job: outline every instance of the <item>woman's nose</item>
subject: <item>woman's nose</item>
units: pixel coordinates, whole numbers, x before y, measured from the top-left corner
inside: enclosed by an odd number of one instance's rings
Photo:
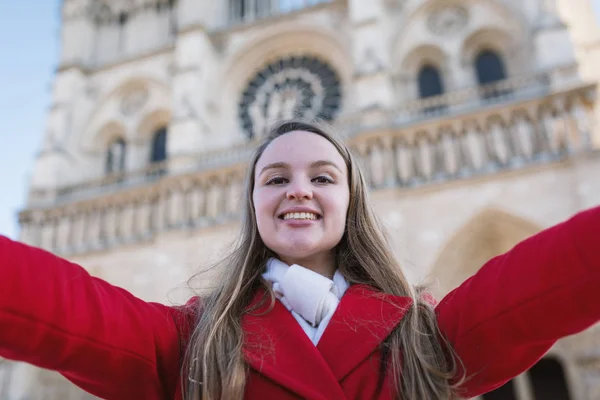
[[[306,182],[298,180],[288,186],[287,197],[290,200],[311,200],[313,196],[312,188],[309,182]]]

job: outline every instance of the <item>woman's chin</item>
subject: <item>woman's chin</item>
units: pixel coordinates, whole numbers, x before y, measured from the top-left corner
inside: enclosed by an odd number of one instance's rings
[[[319,262],[323,262],[329,258],[331,250],[324,250],[320,248],[305,246],[307,247],[302,247],[299,245],[295,247],[283,249],[276,253],[280,259],[288,264],[298,264],[304,266],[303,263],[305,261],[309,263]]]

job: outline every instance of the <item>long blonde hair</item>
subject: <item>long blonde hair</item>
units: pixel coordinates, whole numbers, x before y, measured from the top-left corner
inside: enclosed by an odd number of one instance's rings
[[[276,125],[257,149],[252,158],[246,181],[245,204],[241,233],[234,249],[221,263],[224,267],[224,275],[215,291],[203,300],[198,323],[191,336],[184,360],[183,372],[185,400],[230,400],[243,398],[248,370],[242,352],[244,337],[241,320],[256,290],[261,286],[268,292],[273,303],[274,297],[271,289],[262,278],[267,259],[275,254],[265,246],[259,235],[252,197],[256,164],[266,148],[275,138],[293,131],[306,131],[322,136],[334,145],[345,161],[348,171],[350,198],[345,232],[336,249],[337,268],[351,284],[361,283],[369,285],[384,293],[413,298],[413,305],[401,322],[381,345],[384,367],[381,374],[391,373],[398,398],[413,399],[454,399],[454,387],[450,382],[458,375],[458,359],[439,331],[434,310],[406,280],[385,236],[383,229],[372,208],[366,183],[354,156],[344,143],[318,124],[292,120]]]

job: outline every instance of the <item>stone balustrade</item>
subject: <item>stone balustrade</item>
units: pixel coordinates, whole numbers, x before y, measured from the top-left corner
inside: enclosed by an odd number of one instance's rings
[[[408,187],[457,179],[504,170],[520,168],[528,165],[559,160],[579,152],[591,150],[592,120],[590,105],[590,88],[584,86],[555,94],[488,108],[481,107],[476,111],[457,117],[452,115],[399,128],[376,129],[358,134],[352,132],[349,140],[352,147],[360,157],[370,185],[374,188],[391,187]]]
[[[138,242],[151,239],[158,233],[176,229],[194,229],[227,221],[238,216],[244,171],[243,165],[210,173],[198,173],[164,178],[142,186],[111,193],[101,197],[58,206],[48,209],[32,209],[24,211],[20,214],[21,240],[53,251],[60,254],[78,254],[104,249],[118,245]]]
[[[593,85],[583,85],[543,96],[523,98],[510,102],[496,102],[494,106],[483,107],[464,115],[449,114],[397,127],[389,116],[387,125],[369,124],[374,121],[365,114],[362,119],[355,119],[352,131],[345,129],[348,143],[358,156],[372,190],[394,187],[407,188],[444,182],[562,160],[591,150]],[[170,230],[196,229],[237,219],[241,209],[240,201],[246,164],[253,146],[245,145],[224,151],[204,154],[195,170],[176,175],[167,173],[168,164],[158,164],[134,174],[108,177],[103,180],[73,187],[58,189],[55,194],[57,200],[42,207],[31,206],[19,214],[23,241],[63,254],[81,254],[125,244],[150,240],[157,235]]]

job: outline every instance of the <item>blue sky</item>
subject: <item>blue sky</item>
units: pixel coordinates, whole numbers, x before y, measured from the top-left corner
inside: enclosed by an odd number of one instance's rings
[[[0,118],[1,122],[0,141],[0,234],[15,238],[18,232],[16,215],[25,203],[28,178],[37,150],[40,146],[50,100],[52,78],[58,59],[60,0],[0,0]]]
[[[51,98],[51,84],[59,53],[59,34],[60,0],[0,0],[0,118],[2,123],[0,131],[0,220],[0,234],[16,239],[18,231],[16,213],[24,207],[28,182],[36,154],[41,144],[47,113]],[[600,15],[600,0],[593,0],[596,15]]]

